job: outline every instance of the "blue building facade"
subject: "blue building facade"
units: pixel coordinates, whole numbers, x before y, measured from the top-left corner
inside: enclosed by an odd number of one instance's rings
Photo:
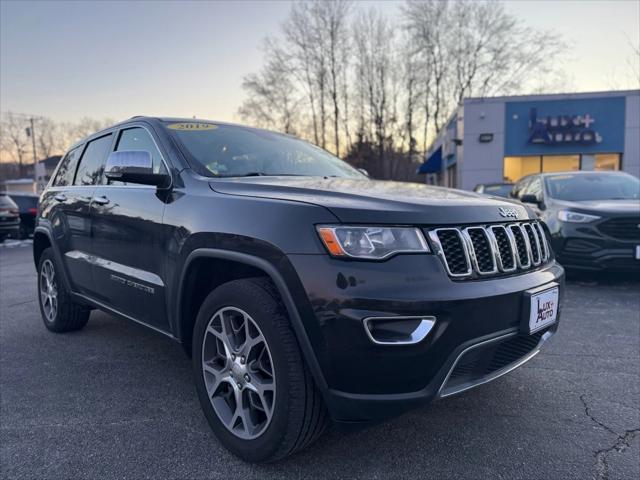
[[[471,190],[478,183],[513,182],[525,175],[538,172],[582,170],[623,170],[638,176],[640,172],[640,91],[630,91],[466,99],[433,143],[422,170],[427,176],[427,182]]]

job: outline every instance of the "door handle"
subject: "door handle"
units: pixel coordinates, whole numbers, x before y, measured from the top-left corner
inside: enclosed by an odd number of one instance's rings
[[[54,196],[54,199],[59,202],[64,202],[68,199],[67,198],[64,194],[58,194]]]
[[[95,197],[93,198],[93,202],[99,204],[99,205],[103,205],[108,204],[110,200],[105,196],[98,196],[100,197]]]

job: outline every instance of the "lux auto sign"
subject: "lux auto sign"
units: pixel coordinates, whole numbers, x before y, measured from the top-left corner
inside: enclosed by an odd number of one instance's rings
[[[602,142],[602,136],[591,126],[596,121],[589,114],[581,115],[560,115],[554,116],[538,117],[537,108],[531,108],[529,118],[529,138],[528,143],[535,144],[596,144]]]

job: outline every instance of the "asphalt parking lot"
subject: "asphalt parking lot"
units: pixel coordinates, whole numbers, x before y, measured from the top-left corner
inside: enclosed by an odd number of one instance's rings
[[[354,433],[331,431],[309,450],[281,463],[258,467],[241,462],[223,449],[212,435],[197,402],[189,362],[177,343],[141,327],[95,311],[84,331],[63,335],[50,334],[42,325],[36,301],[36,283],[29,242],[0,246],[0,465],[2,478],[232,478],[368,478],[412,478],[603,479],[640,478],[640,281],[612,276],[599,281],[577,279],[569,282],[561,327],[546,349],[524,367],[492,383],[410,413],[389,422]]]

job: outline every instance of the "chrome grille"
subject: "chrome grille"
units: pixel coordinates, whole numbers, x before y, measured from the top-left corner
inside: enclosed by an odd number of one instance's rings
[[[493,225],[464,227],[437,228],[426,232],[434,245],[434,249],[443,262],[450,277],[476,277],[510,273],[527,270],[545,263],[550,257],[550,251],[543,228],[537,221]]]

